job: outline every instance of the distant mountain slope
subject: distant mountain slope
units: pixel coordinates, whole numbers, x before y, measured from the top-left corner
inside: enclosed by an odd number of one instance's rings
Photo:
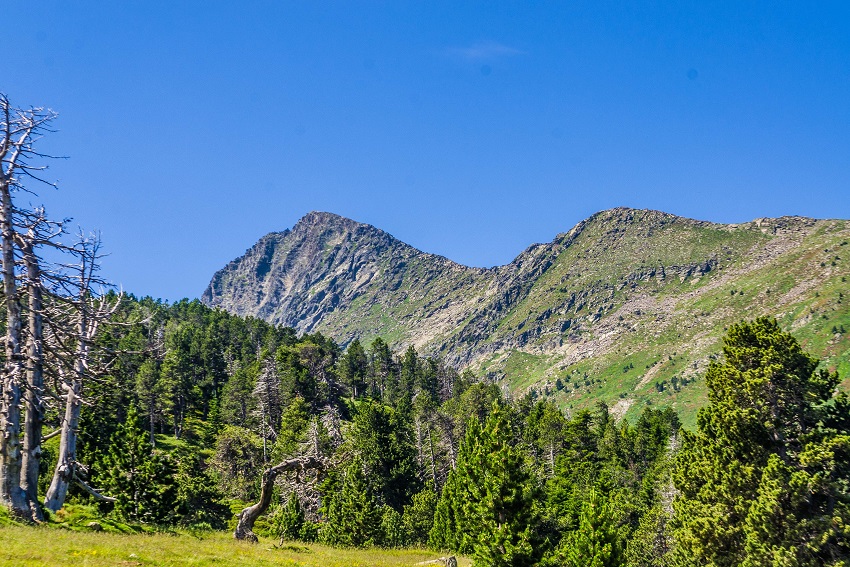
[[[470,366],[510,385],[516,391],[552,396],[568,407],[580,407],[603,400],[620,413],[631,413],[648,403],[674,404],[690,419],[705,397],[700,377],[710,357],[716,355],[724,328],[738,319],[773,314],[829,366],[850,371],[850,334],[849,292],[850,221],[788,217],[725,225],[687,219],[656,211],[620,208],[598,213],[546,244],[532,245],[508,265],[492,269],[471,268],[415,249],[377,228],[327,213],[309,213],[288,231],[266,235],[243,256],[216,273],[201,300],[240,315],[250,315],[307,332],[322,332],[345,344],[356,337],[367,342],[379,335],[398,348],[412,343],[421,353],[439,354],[458,366]]]

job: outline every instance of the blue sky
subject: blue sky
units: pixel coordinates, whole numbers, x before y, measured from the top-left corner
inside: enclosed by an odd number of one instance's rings
[[[656,209],[705,220],[733,222],[790,214],[850,219],[850,3],[844,2],[215,2],[0,1],[7,27],[0,87],[16,104],[49,106],[60,113],[56,132],[43,140],[43,149],[71,157],[53,164],[49,175],[61,183],[58,191],[40,190],[39,198],[55,216],[72,216],[82,227],[101,229],[109,253],[103,273],[130,292],[173,300],[199,296],[215,271],[246,250],[264,233],[286,229],[311,210],[330,211],[378,226],[412,245],[473,266],[505,264],[529,244],[549,240],[596,211],[620,205]]]

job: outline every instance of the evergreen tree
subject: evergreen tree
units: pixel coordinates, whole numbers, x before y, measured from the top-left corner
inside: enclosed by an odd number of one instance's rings
[[[231,514],[229,507],[222,501],[223,496],[207,473],[206,468],[199,454],[191,449],[183,449],[176,454],[177,465],[174,477],[174,483],[176,488],[174,504],[174,521],[183,526],[212,529],[225,529]]]
[[[366,381],[368,372],[368,358],[364,349],[359,340],[355,339],[349,345],[345,353],[340,359],[338,365],[338,372],[343,383],[349,390],[353,398],[357,398],[364,395],[367,385]]]
[[[272,453],[273,460],[276,462],[303,452],[302,449],[309,450],[303,446],[306,441],[308,429],[311,421],[310,409],[302,397],[296,397],[283,411],[280,422],[280,426]]]
[[[112,439],[111,446],[98,467],[100,474],[98,478],[106,493],[116,498],[115,511],[126,519],[151,523],[162,523],[170,520],[173,516],[176,499],[176,489],[173,478],[174,466],[169,458],[159,453],[155,453],[149,442],[147,433],[143,430],[137,410],[132,406],[129,410],[125,423],[119,427]]]
[[[624,540],[617,526],[613,511],[609,505],[596,490],[592,490],[588,498],[583,504],[578,529],[567,534],[556,551],[553,564],[565,567],[621,567],[624,562]]]
[[[470,553],[479,528],[476,517],[469,517],[468,505],[470,498],[470,469],[474,466],[472,456],[481,437],[481,425],[477,419],[470,418],[466,430],[466,435],[459,449],[456,466],[449,474],[436,508],[433,527],[429,534],[429,546],[435,549],[453,551],[464,554]]]
[[[412,427],[406,416],[388,406],[371,401],[359,404],[354,420],[351,436],[352,443],[361,460],[371,488],[379,503],[389,505],[400,512],[412,495],[420,489],[420,482],[417,476],[416,451],[413,441]]]
[[[479,523],[473,549],[474,564],[478,566],[517,566],[534,565],[540,558],[540,547],[535,541],[534,532],[537,522],[535,502],[539,496],[525,464],[523,456],[512,444],[513,435],[505,408],[496,404],[488,417],[479,443],[472,455],[469,477],[471,481],[469,485],[470,500],[468,517],[475,517]]]
[[[391,389],[396,379],[395,372],[396,370],[392,352],[386,342],[380,338],[376,338],[370,346],[369,358],[371,366],[368,383],[369,393],[373,398],[385,402],[387,391]]]
[[[384,505],[381,510],[381,539],[380,544],[385,547],[393,548],[402,547],[405,543],[405,534],[402,516],[399,512],[387,505]]]
[[[536,490],[520,452],[512,444],[513,436],[505,409],[495,404],[482,430],[476,419],[471,419],[455,470],[451,474],[438,504],[430,540],[432,546],[465,553],[472,553],[477,565],[509,566],[532,565],[539,559],[541,549],[535,540],[534,532],[537,521],[535,506]]]
[[[255,418],[256,399],[253,394],[256,378],[260,372],[260,363],[253,361],[246,365],[238,365],[224,386],[221,398],[221,410],[222,419],[225,423],[245,428],[249,428],[253,426]]]
[[[288,499],[281,512],[279,524],[279,537],[283,540],[296,540],[301,539],[305,518],[304,514],[297,496],[293,491]]]
[[[410,545],[423,546],[428,543],[428,537],[434,525],[434,519],[438,498],[435,492],[433,483],[429,482],[421,491],[413,496],[411,503],[405,506],[402,519],[403,523],[406,543]]]
[[[322,541],[331,545],[362,547],[376,544],[382,539],[381,526],[381,509],[377,506],[366,479],[360,459],[355,458],[346,470],[340,481],[341,486],[334,492],[326,491],[323,503],[323,512],[327,520],[320,534]]]
[[[219,433],[216,439],[215,453],[211,463],[219,489],[229,497],[243,500],[254,499],[258,494],[258,488],[256,480],[263,472],[263,463],[262,442],[260,438],[249,430],[236,426],[225,426]]]
[[[847,401],[843,395],[833,396],[838,383],[837,375],[817,369],[818,361],[806,354],[790,334],[782,332],[775,320],[763,318],[733,326],[724,341],[725,362],[710,364],[706,377],[710,405],[700,410],[696,433],[686,434],[673,479],[682,495],[674,502],[678,525],[676,554],[682,564],[728,566],[749,565],[847,565],[850,558],[850,502],[849,431],[847,427]]]
[[[155,431],[157,422],[163,422],[170,409],[170,400],[167,389],[161,379],[157,361],[149,358],[142,363],[136,375],[135,390],[136,396],[140,400],[142,413],[147,417],[149,428],[149,441],[152,447],[155,443]]]
[[[660,505],[656,505],[646,512],[641,518],[638,526],[629,539],[626,554],[626,567],[672,567],[672,536],[669,526],[669,515]]]

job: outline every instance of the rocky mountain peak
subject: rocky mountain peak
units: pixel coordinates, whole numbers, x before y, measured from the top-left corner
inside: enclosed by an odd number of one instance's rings
[[[603,400],[625,412],[634,401],[664,393],[664,380],[678,379],[676,384],[691,384],[718,346],[724,328],[739,319],[771,314],[828,346],[832,355],[850,359],[850,348],[827,331],[850,318],[847,282],[850,272],[845,266],[850,230],[848,221],[787,217],[736,224],[720,224],[690,219],[658,211],[620,207],[599,212],[547,243],[531,245],[509,264],[492,269],[470,268],[413,248],[378,228],[327,212],[309,212],[289,230],[266,235],[240,257],[215,274],[201,300],[209,305],[293,327],[300,332],[323,332],[344,346],[355,337],[367,344],[380,335],[397,350],[413,345],[421,354],[436,354],[459,367],[468,365],[496,379],[509,380],[514,388],[553,389],[581,371],[581,382],[559,391],[565,399],[583,403],[603,395],[597,380],[617,380],[620,398]]]

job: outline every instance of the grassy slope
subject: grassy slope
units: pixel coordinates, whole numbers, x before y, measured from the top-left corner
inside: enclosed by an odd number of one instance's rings
[[[448,332],[460,318],[473,309],[477,298],[485,293],[487,280],[482,271],[456,265],[432,255],[417,255],[406,259],[407,270],[397,278],[399,283],[366,290],[349,304],[345,317],[330,317],[321,326],[321,331],[344,342],[357,335],[365,346],[379,336],[390,344],[411,343],[420,348],[436,334]],[[438,310],[445,316],[439,321],[430,319],[430,327],[424,334],[418,327],[419,322],[427,320]],[[390,272],[389,259],[383,258],[380,263],[382,274]]]
[[[710,358],[718,354],[724,329],[739,319],[767,315],[776,316],[812,354],[823,357],[824,366],[850,375],[850,257],[848,224],[843,221],[821,221],[795,244],[774,255],[770,247],[783,245],[783,239],[751,223],[736,228],[663,218],[639,224],[640,231],[615,219],[590,224],[584,232],[561,252],[555,264],[537,281],[531,293],[504,318],[490,341],[508,341],[531,324],[542,326],[547,331],[521,348],[498,352],[479,362],[479,369],[504,378],[516,392],[534,389],[540,394],[551,396],[567,409],[585,408],[603,400],[620,415],[634,417],[648,404],[675,406],[688,426],[694,423],[696,411],[704,402],[705,392],[701,377]],[[718,265],[706,274],[682,278],[673,268],[701,262],[714,255]],[[670,386],[673,376],[688,381],[676,391]],[[554,326],[571,317],[571,328],[562,332]],[[843,326],[849,333],[833,335],[832,328]],[[666,267],[666,277],[660,277],[660,266]]]
[[[702,376],[710,360],[720,353],[720,341],[727,327],[735,322],[763,315],[774,316],[800,339],[806,348],[844,376],[850,375],[850,333],[831,333],[832,327],[850,329],[850,222],[796,218],[766,219],[738,225],[722,225],[682,218],[656,211],[615,209],[599,213],[550,243],[532,246],[509,265],[489,270],[470,268],[418,251],[373,228],[337,218],[328,228],[317,221],[288,245],[304,247],[299,263],[290,267],[293,274],[311,270],[306,297],[332,298],[334,281],[347,281],[339,307],[324,310],[315,328],[344,344],[357,335],[366,346],[379,335],[401,352],[411,343],[422,354],[439,354],[455,365],[468,366],[502,382],[518,395],[531,391],[553,398],[566,409],[577,410],[604,400],[619,415],[633,417],[649,404],[674,406],[689,425],[706,398]],[[363,263],[375,270],[368,278],[364,267],[352,283],[349,260],[364,250]],[[352,230],[360,234],[347,253],[336,249]],[[276,262],[283,262],[289,251],[285,246],[275,254]],[[309,248],[321,240],[321,250]]]
[[[7,566],[63,565],[86,566],[204,566],[237,565],[248,567],[274,565],[312,567],[376,567],[409,566],[419,562],[437,558],[439,554],[422,550],[336,549],[314,544],[285,544],[281,546],[275,541],[261,539],[259,544],[251,544],[235,541],[230,533],[206,532],[199,534],[158,533],[154,534],[122,534],[99,532],[83,532],[43,527],[7,526],[0,528],[0,564]],[[469,561],[461,559],[460,565],[469,565]]]

